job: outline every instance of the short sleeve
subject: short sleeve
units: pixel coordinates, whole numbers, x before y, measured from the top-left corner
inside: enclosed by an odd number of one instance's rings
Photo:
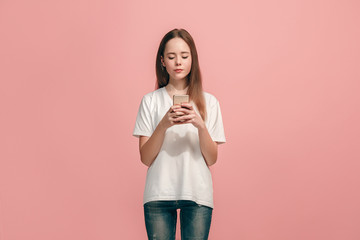
[[[207,115],[208,115],[207,127],[212,140],[220,144],[226,142],[225,134],[223,124],[222,116],[221,112],[220,105],[217,99],[216,98],[214,103],[207,109],[208,113]]]
[[[132,135],[136,137],[145,136],[151,137],[153,130],[151,122],[151,116],[150,111],[151,113],[150,106],[150,98],[146,96],[144,96],[140,104],[137,115],[134,130]]]

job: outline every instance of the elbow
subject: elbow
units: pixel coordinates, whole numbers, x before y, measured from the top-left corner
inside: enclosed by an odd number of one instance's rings
[[[212,159],[214,160],[209,163],[211,164],[208,164],[209,167],[213,165],[217,162],[217,158],[214,158],[216,159]]]
[[[208,164],[208,166],[212,166],[213,165],[217,162],[218,154],[217,144],[216,142],[212,142],[214,143],[214,147],[211,152],[211,154],[209,154],[209,162],[207,162]]]
[[[142,163],[148,167],[150,167],[150,164],[147,162],[143,160],[141,160]]]
[[[209,157],[209,161],[207,161],[208,166],[212,166],[213,165],[217,162],[218,155],[217,148]]]
[[[150,166],[149,162],[148,161],[144,155],[140,154],[140,159],[142,163],[148,167]]]
[[[209,167],[213,165],[217,162],[217,158],[218,154],[217,153],[217,149],[211,153],[205,155],[203,152],[203,157],[205,161],[205,162],[207,165]]]
[[[147,154],[142,154],[140,150],[140,159],[142,163],[148,167],[150,167],[153,161],[151,158],[148,158],[150,157],[145,155]]]
[[[206,163],[208,167],[212,166],[213,165],[217,162],[217,156],[216,156],[212,158],[209,158],[209,160],[206,159]]]

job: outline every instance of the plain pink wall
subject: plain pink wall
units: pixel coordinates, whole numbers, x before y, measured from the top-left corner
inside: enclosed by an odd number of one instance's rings
[[[360,43],[360,2],[356,0],[305,0],[189,1],[87,1],[83,0],[49,1],[1,0],[0,5],[0,148],[0,240],[8,240],[146,239],[143,217],[142,200],[146,169],[139,159],[137,140],[132,133],[141,96],[154,89],[155,79],[154,63],[158,44],[165,33],[176,27],[187,29],[195,39],[199,55],[205,90],[213,94],[220,100],[228,142],[220,147],[218,162],[211,169],[213,174],[215,206],[210,239],[275,240],[360,240],[360,150]]]

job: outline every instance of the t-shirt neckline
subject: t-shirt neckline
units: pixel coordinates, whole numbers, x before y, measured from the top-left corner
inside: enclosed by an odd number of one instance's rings
[[[165,95],[166,95],[168,100],[170,100],[170,102],[171,104],[173,100],[171,98],[165,87],[166,86],[162,87]]]

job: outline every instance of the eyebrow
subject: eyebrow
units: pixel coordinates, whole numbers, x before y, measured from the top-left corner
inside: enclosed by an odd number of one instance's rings
[[[176,54],[174,52],[171,52],[167,53],[167,55],[172,54]],[[181,54],[186,53],[190,53],[186,51],[184,51],[180,53],[183,53]]]

